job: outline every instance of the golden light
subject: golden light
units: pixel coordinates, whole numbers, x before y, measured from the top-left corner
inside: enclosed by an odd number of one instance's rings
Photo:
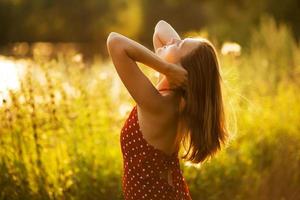
[[[232,42],[226,42],[222,45],[221,52],[224,55],[231,55],[229,54],[233,55],[238,56],[241,54],[241,47],[238,43]]]
[[[82,62],[83,58],[82,54],[78,54],[80,53],[77,54],[72,57],[72,59],[73,61],[78,63]]]
[[[130,113],[130,109],[133,107],[131,105],[127,104],[121,104],[119,107],[119,114],[123,117],[128,114],[129,111]]]
[[[199,164],[195,164],[189,161],[185,161],[187,162],[184,162],[184,165],[188,167],[193,167],[199,169],[201,167],[201,163]]]
[[[76,98],[80,96],[80,91],[67,82],[66,82],[62,84],[63,88],[67,94],[71,97]]]
[[[159,75],[160,73],[156,71],[155,70],[154,75],[156,78],[159,78]]]
[[[25,62],[12,60],[4,57],[0,56],[0,101],[0,107],[2,104],[2,100],[8,98],[8,94],[9,90],[18,90],[20,87],[20,82],[19,77],[22,76],[25,70],[26,64]]]

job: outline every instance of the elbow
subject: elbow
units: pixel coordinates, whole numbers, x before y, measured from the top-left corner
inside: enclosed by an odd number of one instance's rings
[[[159,20],[157,24],[165,24],[168,23],[164,20]]]
[[[111,32],[108,36],[106,42],[107,48],[109,49],[116,45],[118,38],[118,33],[114,32]]]
[[[108,36],[106,41],[106,45],[108,50],[123,50],[125,48],[126,44],[126,38],[122,35],[118,33],[114,32],[111,32]]]
[[[113,52],[119,52],[124,50],[126,45],[125,43],[126,43],[124,39],[124,38],[125,37],[120,34],[115,32],[111,32],[108,36],[106,41],[107,49],[110,55]]]
[[[159,27],[166,25],[164,24],[167,24],[167,22],[163,20],[159,20],[156,25],[155,28],[156,31]]]

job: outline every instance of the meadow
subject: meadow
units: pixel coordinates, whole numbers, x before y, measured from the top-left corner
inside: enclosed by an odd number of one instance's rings
[[[1,63],[24,66],[18,84],[10,89],[1,93],[0,114],[0,200],[80,199],[97,199],[106,200],[122,199],[121,184],[122,158],[119,140],[120,131],[126,117],[134,104],[133,100],[119,78],[110,60],[104,59],[99,56],[87,63],[82,60],[81,55],[75,52],[68,54],[59,54],[54,58],[49,58],[37,51],[32,58],[20,59],[9,57],[1,57]],[[246,47],[230,42],[222,44],[205,32],[191,32],[186,35],[208,37],[216,46],[219,52],[222,74],[222,83],[228,127],[230,132],[230,139],[225,147],[212,159],[199,165],[181,161],[181,166],[186,180],[189,186],[193,200],[300,200],[300,46],[294,39],[288,27],[283,24],[277,24],[272,18],[264,17],[257,29],[253,30]],[[139,65],[154,84],[157,80],[157,73],[145,66]]]

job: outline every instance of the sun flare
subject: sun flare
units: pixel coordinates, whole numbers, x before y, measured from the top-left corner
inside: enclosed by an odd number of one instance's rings
[[[0,107],[2,104],[2,100],[8,98],[8,94],[9,90],[18,90],[20,86],[20,79],[19,81],[20,75],[21,77],[24,72],[26,63],[21,62],[17,61],[5,58],[6,57],[0,57],[0,96],[1,100],[0,103]]]

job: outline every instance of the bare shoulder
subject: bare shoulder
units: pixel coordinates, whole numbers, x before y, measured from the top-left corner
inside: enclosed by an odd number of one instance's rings
[[[138,105],[137,106],[137,111],[140,125],[142,130],[144,130],[144,133],[150,137],[158,137],[162,136],[161,132],[165,132],[168,130],[173,129],[177,118],[178,110],[178,99],[172,94],[168,93],[161,93],[162,97],[163,101],[162,99],[160,106],[159,104],[159,113],[154,113],[144,110]],[[147,131],[150,130],[152,131]]]
[[[153,112],[143,109],[138,105],[137,104],[138,109],[143,115],[147,115],[148,117],[153,118],[159,119],[161,117],[165,117],[169,115],[171,116],[177,113],[178,109],[177,111],[179,100],[178,102],[178,97],[172,92],[166,93],[168,92],[160,92],[160,94],[161,96],[159,105],[157,105],[159,112]]]
[[[140,129],[146,141],[155,147],[169,154],[175,151],[176,147],[175,140],[177,133],[178,120],[177,116],[178,110],[178,105],[175,98],[168,94],[163,94],[164,100],[161,106],[161,112],[158,114],[149,113],[143,110],[137,105],[137,112]]]

